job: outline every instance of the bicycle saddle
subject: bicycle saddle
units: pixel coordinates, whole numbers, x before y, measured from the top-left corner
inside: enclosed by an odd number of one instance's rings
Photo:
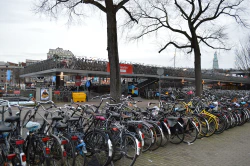
[[[13,122],[20,121],[20,117],[18,116],[10,116],[12,117],[7,117],[5,120],[5,122],[12,123]]]
[[[57,122],[55,126],[57,129],[61,129],[69,127],[68,126],[68,125],[61,122]]]
[[[13,130],[9,127],[2,125],[0,125],[0,134],[2,134],[4,132],[9,132]]]
[[[56,116],[54,117],[52,117],[52,121],[58,121],[64,119],[62,117]]]

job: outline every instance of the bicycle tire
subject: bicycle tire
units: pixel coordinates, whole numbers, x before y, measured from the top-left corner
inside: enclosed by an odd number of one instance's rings
[[[194,113],[194,117],[195,117],[199,120],[200,126],[200,130],[197,136],[198,139],[200,139],[204,137],[207,133],[209,129],[209,125],[207,120],[203,117],[199,115],[195,114]]]
[[[163,132],[164,139],[163,137],[161,145],[163,147],[167,145],[170,139],[171,133],[169,127],[168,128],[167,123],[163,122],[161,122],[162,127],[161,125],[161,127]]]
[[[184,137],[183,142],[185,143],[189,143],[187,144],[195,142],[196,138],[197,140],[198,130],[196,126],[195,122],[194,122],[190,120],[189,120],[186,127],[185,128],[184,133]]]
[[[184,129],[182,125],[178,122],[172,127],[170,127],[171,134],[170,138],[170,142],[174,144],[181,144],[179,143],[183,142],[184,136]]]
[[[119,160],[117,160],[115,161],[115,165],[129,166],[133,166],[136,160],[137,156],[137,143],[136,139],[133,135],[129,134],[123,134],[122,138],[123,142],[119,149],[120,151],[120,155]],[[117,147],[117,144],[116,145]]]
[[[142,152],[145,152],[150,148],[152,144],[152,140],[154,139],[153,137],[153,133],[152,129],[151,129],[146,125],[143,124],[141,128],[141,131],[144,135],[144,146],[142,148]]]
[[[46,162],[47,160],[45,156],[44,147],[44,145],[41,141],[37,140],[33,139],[35,138],[29,138],[27,137],[28,141],[30,139],[30,141],[26,144],[27,146],[26,148],[27,150],[25,154],[26,154],[27,161],[26,159],[27,165],[28,166],[50,166],[49,162]]]
[[[22,126],[20,127],[25,128],[26,128],[26,124],[27,124],[29,119],[32,115],[32,111],[30,110],[28,110],[28,113],[27,111],[22,121]],[[25,125],[25,126],[24,127],[24,125]]]
[[[50,148],[50,153],[51,165],[55,166],[59,166],[64,164],[66,158],[63,157],[63,152],[61,147],[61,143],[59,138],[53,135],[49,135],[50,139],[47,143]]]
[[[226,118],[223,116],[217,116],[219,119],[218,129],[215,131],[215,134],[219,134],[223,133],[226,128],[227,122],[226,123]]]
[[[207,134],[204,136],[209,137],[211,136],[215,133],[216,129],[216,122],[214,118],[209,116],[205,116],[205,117],[207,120],[209,125],[209,129]]]
[[[109,164],[110,162],[110,158],[113,157],[109,155],[109,151],[110,151],[107,137],[104,133],[94,130],[96,131],[91,131],[85,134],[84,141],[86,144],[87,151],[86,158],[86,164],[90,165],[91,164],[97,161],[100,166],[105,166]]]
[[[66,144],[64,145],[64,149],[66,153],[66,160],[65,162],[66,166],[72,166],[72,165],[74,166],[74,162],[75,158],[74,160],[75,153],[73,145],[74,145],[72,141],[69,139],[70,141]]]
[[[150,147],[151,148],[149,149],[153,151],[157,149],[161,146],[162,140],[162,134],[163,134],[161,129],[160,128],[157,124],[153,123],[150,122],[151,125],[153,125],[154,129],[153,131],[155,139],[155,143]]]

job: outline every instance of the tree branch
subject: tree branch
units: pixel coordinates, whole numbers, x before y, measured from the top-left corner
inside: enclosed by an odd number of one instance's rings
[[[126,9],[127,8],[123,6],[120,8],[124,9],[124,11],[128,14],[132,21],[135,21],[138,25],[138,21],[134,18],[133,17],[130,12]]]
[[[163,48],[159,50],[159,54],[160,53],[170,45],[174,45],[175,47],[180,49],[183,48],[189,48],[192,46],[190,45],[186,45],[180,46],[174,42],[171,41],[167,43]]]
[[[82,0],[82,3],[89,4],[91,4],[97,7],[102,11],[106,13],[106,9],[103,5],[98,2],[94,0]]]
[[[204,19],[197,23],[197,25],[195,27],[196,30],[201,24],[205,22],[214,20],[220,16],[222,14],[230,14],[230,13],[233,9],[236,10],[235,7],[237,7],[245,0],[241,0],[237,3],[231,5],[227,5],[227,6],[221,8],[221,6],[225,0],[220,0],[220,2],[219,2],[214,15],[210,17],[208,17]],[[227,8],[230,11],[226,12]]]
[[[195,23],[199,18],[202,14],[202,13],[206,13],[204,12],[209,8],[210,4],[209,2],[203,11],[202,7],[201,0],[199,0],[199,11],[193,20],[192,22],[193,26]]]
[[[176,5],[184,16],[186,17],[187,20],[188,18],[188,16],[182,8],[177,2],[177,0],[175,0],[175,3]]]
[[[120,2],[116,7],[116,13],[119,9],[123,8],[121,7],[123,6],[130,0],[124,0]]]
[[[208,44],[204,38],[197,36],[197,38],[201,40],[204,44],[211,48],[216,49],[230,50],[231,50],[231,49],[223,47],[217,47],[213,46],[210,44]]]

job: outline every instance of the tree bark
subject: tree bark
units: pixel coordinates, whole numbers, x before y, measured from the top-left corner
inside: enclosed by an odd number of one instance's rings
[[[113,98],[118,102],[120,101],[121,91],[121,82],[120,71],[119,60],[118,49],[117,34],[117,30],[116,13],[115,8],[113,4],[113,0],[105,0],[106,7],[107,25],[107,39],[108,45],[107,49],[108,53],[108,57],[110,65],[110,94],[112,98]]]
[[[202,92],[202,81],[201,66],[201,57],[200,48],[197,40],[196,39],[196,38],[193,39],[197,41],[194,42],[194,58],[195,74],[195,80],[196,92],[196,96],[201,96]]]

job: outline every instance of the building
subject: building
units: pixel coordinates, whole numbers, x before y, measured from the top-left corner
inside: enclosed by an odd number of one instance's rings
[[[12,86],[16,84],[16,77],[17,73],[15,73],[15,69],[21,68],[23,67],[18,65],[18,64],[10,62],[6,62],[0,61],[0,86],[2,87],[6,85],[7,83],[7,85],[11,85]],[[11,71],[10,80],[7,80],[7,71],[9,70]]]
[[[53,49],[49,49],[49,52],[47,54],[47,59],[55,58],[55,57],[60,59],[61,60],[65,60],[72,59],[74,55],[71,51],[67,50],[62,50],[64,49],[57,47],[59,48]]]
[[[213,69],[219,69],[218,59],[217,56],[217,52],[214,53],[213,64]]]

